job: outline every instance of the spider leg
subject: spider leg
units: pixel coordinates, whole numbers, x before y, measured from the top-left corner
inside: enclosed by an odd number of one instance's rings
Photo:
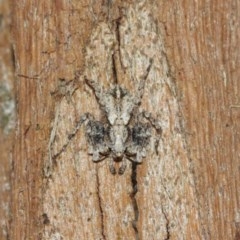
[[[137,155],[133,158],[131,157],[127,157],[128,160],[135,163],[140,164],[142,163],[143,156],[139,155],[141,154],[135,154]]]
[[[125,171],[127,166],[127,164],[126,158],[127,157],[123,156],[120,168],[119,167],[118,174],[122,175]]]
[[[144,93],[145,83],[151,69],[152,63],[153,63],[153,59],[150,59],[150,62],[146,70],[145,74],[140,77],[140,82],[138,87],[137,92],[135,103],[136,106],[140,104],[141,102],[142,97]]]
[[[61,154],[66,149],[70,143],[72,139],[73,138],[74,138],[77,133],[82,125],[85,121],[88,121],[93,118],[92,117],[89,113],[85,113],[85,114],[81,116],[79,121],[78,121],[76,126],[74,130],[71,134],[68,135],[68,139],[69,141],[64,145],[63,145],[62,149],[58,153],[53,156],[55,158]],[[52,142],[55,136],[55,131],[54,134],[51,133],[50,139]]]
[[[155,136],[150,135],[152,136],[150,137],[154,139],[154,144],[156,153],[158,154],[158,147],[160,140],[162,132],[162,129],[158,120],[153,117],[152,117],[151,113],[149,113],[145,111],[141,112],[137,117],[137,121],[139,122],[144,118],[155,128],[157,135]]]
[[[133,162],[135,162],[133,158],[132,160],[132,158],[127,156],[126,158],[130,161]]]
[[[115,104],[115,98],[112,94],[112,90],[114,89],[111,89],[111,91],[105,91],[102,87],[99,82],[97,82],[94,80],[90,80],[85,77],[86,83],[93,89],[98,102],[101,107],[103,111],[107,113],[107,116],[106,116],[112,125],[117,116],[117,113]]]
[[[96,80],[88,79],[85,75],[85,80],[88,86],[89,86],[93,89],[96,96],[98,100],[101,100],[103,95],[103,90],[99,82],[95,81]]]
[[[93,159],[94,162],[100,162],[104,160],[110,156],[108,155],[104,156],[99,156],[99,158],[95,160]]]
[[[151,131],[151,127],[149,123],[144,123],[140,121],[141,114],[139,114],[137,120],[136,124],[132,127],[131,132],[131,143],[127,146],[126,150],[126,154],[129,159],[134,162],[138,163],[142,163],[144,157],[145,158],[146,156],[146,149],[148,146],[150,142],[150,140],[152,136]]]
[[[144,118],[149,121],[151,125],[155,128],[158,133],[161,133],[162,130],[160,124],[158,120],[157,120],[153,117],[152,117],[151,113],[147,112],[148,111],[144,111],[142,112],[137,116],[138,120],[139,121]]]
[[[116,174],[116,170],[114,166],[114,160],[112,156],[110,156],[109,159],[109,168],[110,172],[114,175]]]
[[[146,155],[146,149],[144,148],[143,147],[140,151],[136,145],[135,147],[136,151],[134,155],[132,154],[131,153],[128,157],[127,155],[127,159],[133,162],[138,163],[142,163],[144,157],[145,159]]]
[[[79,121],[78,121],[76,126],[74,132],[68,135],[68,139],[71,140],[77,133],[80,128],[84,122],[89,122],[89,121],[94,119],[94,118],[90,113],[86,113],[81,116]]]
[[[115,175],[116,173],[116,171],[114,165],[114,161],[112,157],[108,155],[111,155],[109,154],[106,155],[101,158],[99,157],[98,159],[94,160],[94,157],[92,160],[95,162],[100,162],[106,159],[107,157],[108,159],[109,169],[112,174]]]

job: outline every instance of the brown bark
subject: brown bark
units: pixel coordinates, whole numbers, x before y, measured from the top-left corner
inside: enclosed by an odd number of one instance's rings
[[[19,1],[12,1],[13,15],[13,33],[16,61],[18,114],[16,136],[14,147],[14,172],[12,180],[12,212],[11,239],[214,239],[237,239],[239,235],[239,161],[239,126],[237,122],[239,115],[239,103],[238,92],[240,88],[238,79],[239,51],[239,6],[237,1],[222,1],[215,2],[169,1],[103,1],[89,4],[85,1],[57,2],[43,1]],[[147,80],[141,108],[151,112],[159,121],[162,127],[162,135],[157,146],[153,140],[159,136],[154,130],[150,149],[144,162],[136,167],[129,162],[125,175],[110,175],[107,160],[95,164],[87,153],[87,144],[84,134],[84,128],[80,129],[72,139],[68,138],[83,113],[91,112],[97,119],[101,119],[101,112],[93,92],[83,81],[83,75],[97,80],[107,88],[113,83],[112,54],[119,47],[121,59],[117,71],[120,83],[135,94],[139,78],[146,68],[150,59],[155,60]],[[74,79],[76,70],[81,77]]]
[[[239,168],[239,132],[240,128],[238,122],[240,114],[239,103],[240,77],[239,64],[239,53],[240,36],[239,23],[240,17],[239,12],[240,6],[238,1],[198,1],[192,4],[188,1],[181,1],[171,8],[166,9],[166,30],[169,34],[166,40],[169,44],[168,55],[172,66],[174,66],[177,87],[181,100],[181,107],[185,124],[185,135],[188,143],[189,159],[192,167],[196,191],[196,200],[199,210],[198,218],[201,225],[202,239],[238,239],[239,233],[239,217],[240,191],[238,183],[240,179]]]
[[[13,135],[15,111],[14,105],[13,76],[13,59],[11,54],[12,50],[10,42],[10,24],[11,18],[9,4],[7,1],[1,1],[0,4],[0,204],[0,239],[7,239],[9,235],[10,202],[10,196],[11,190],[10,181],[11,159],[12,139]]]

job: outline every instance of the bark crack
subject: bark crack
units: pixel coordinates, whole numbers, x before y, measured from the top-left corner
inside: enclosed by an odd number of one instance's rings
[[[100,185],[98,172],[96,172],[96,179],[97,191],[97,195],[99,206],[100,213],[101,223],[101,231],[102,239],[106,240],[104,239],[106,239],[105,233],[104,218],[103,210],[102,206],[102,202],[100,194]]]
[[[162,212],[164,216],[166,223],[165,227],[166,229],[166,238],[163,240],[170,240],[171,235],[170,234],[170,223],[167,215],[163,207],[162,208]]]
[[[139,240],[139,234],[137,225],[139,216],[139,211],[138,204],[136,199],[136,195],[138,191],[137,173],[137,164],[133,162],[132,165],[132,176],[131,174],[132,190],[131,197],[134,213],[134,218],[132,222],[132,226],[134,230],[135,234],[135,239],[138,240]]]

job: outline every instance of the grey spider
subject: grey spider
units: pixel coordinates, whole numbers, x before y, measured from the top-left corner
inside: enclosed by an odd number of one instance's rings
[[[98,101],[98,102],[106,117],[107,123],[95,120],[93,116],[89,113],[85,113],[81,119],[79,126],[84,122],[86,122],[86,135],[89,145],[88,153],[92,156],[92,161],[97,162],[109,158],[109,169],[112,174],[116,173],[114,162],[121,162],[121,165],[118,171],[119,174],[123,174],[127,165],[127,159],[137,163],[141,163],[142,159],[146,157],[146,149],[150,141],[151,133],[151,124],[158,130],[161,129],[151,115],[145,112],[139,113],[135,116],[134,113],[139,106],[144,92],[144,86],[152,65],[152,61],[151,59],[145,74],[140,78],[138,87],[135,96],[129,93],[129,91],[117,84],[116,84],[110,89],[106,91],[100,86],[99,82],[85,78],[86,83],[92,88]],[[141,119],[146,118],[150,123],[144,123]]]

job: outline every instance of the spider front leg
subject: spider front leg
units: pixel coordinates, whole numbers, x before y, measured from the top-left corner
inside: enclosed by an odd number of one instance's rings
[[[125,172],[127,165],[127,160],[125,156],[123,156],[121,163],[121,165],[118,171],[118,174],[121,175]]]
[[[114,160],[112,156],[110,156],[109,159],[109,168],[110,172],[114,175],[116,174],[116,170],[114,166]]]
[[[85,80],[88,86],[92,88],[96,97],[98,101],[98,102],[103,109],[106,109],[109,104],[111,104],[111,99],[112,97],[109,98],[109,93],[107,93],[101,85],[101,83],[91,79],[89,79],[85,77]]]
[[[118,174],[121,175],[125,172],[127,165],[127,161],[125,156],[124,155],[121,161],[121,165],[118,171]],[[109,158],[109,168],[110,172],[114,175],[116,174],[116,170],[114,166],[115,162],[113,157],[111,155]]]

